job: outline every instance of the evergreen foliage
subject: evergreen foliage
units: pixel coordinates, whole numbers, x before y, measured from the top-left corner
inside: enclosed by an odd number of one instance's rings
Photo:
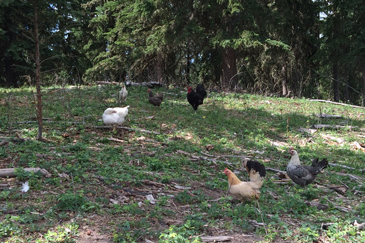
[[[293,95],[337,100],[358,104],[364,103],[365,83],[365,7],[361,0],[347,1],[308,0],[282,1],[254,1],[218,0],[188,1],[144,0],[140,1],[120,0],[114,1],[88,0],[73,0],[68,1],[54,0],[38,4],[39,11],[42,69],[42,85],[62,83],[94,82],[98,80],[111,81],[124,81],[129,80],[134,82],[155,81],[182,86],[204,82],[207,86],[232,89],[240,88],[257,93],[273,93],[285,96],[290,91]],[[32,34],[33,24],[33,1],[3,0],[0,5],[0,85],[14,87],[25,84],[34,85],[34,38]]]

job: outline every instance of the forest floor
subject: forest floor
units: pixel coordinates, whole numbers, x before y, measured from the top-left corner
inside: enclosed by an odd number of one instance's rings
[[[101,117],[105,108],[117,106],[116,95],[119,87],[113,85],[77,87],[51,87],[43,89],[44,142],[35,140],[38,133],[32,88],[0,90],[0,112],[0,169],[16,168],[15,177],[0,177],[0,242],[212,242],[215,236],[226,242],[364,242],[365,205],[364,200],[365,136],[364,109],[300,99],[267,97],[242,93],[208,92],[208,97],[195,113],[186,100],[186,91],[177,88],[152,90],[164,93],[164,100],[159,108],[148,103],[147,87],[132,87],[128,89],[127,101],[120,106],[130,105],[128,117],[122,127],[115,131],[103,124]],[[242,180],[248,180],[247,172],[242,168],[242,157],[248,157],[264,164],[267,170],[259,201],[240,203],[229,194],[227,178],[222,172],[227,166]],[[293,146],[298,152],[303,164],[309,164],[312,158],[327,158],[330,164],[307,188],[301,188],[282,177],[290,157],[288,150]],[[46,174],[27,172],[24,168],[39,168],[47,170]],[[21,193],[22,185],[27,181],[30,187],[29,191]],[[339,115],[336,117],[319,118],[316,114]],[[326,124],[330,127],[316,129],[313,125]]]

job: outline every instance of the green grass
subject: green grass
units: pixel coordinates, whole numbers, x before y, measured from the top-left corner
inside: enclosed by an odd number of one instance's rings
[[[129,113],[123,126],[158,132],[158,135],[139,131],[125,131],[123,136],[109,129],[97,128],[104,125],[100,117],[106,108],[117,106],[116,95],[119,88],[115,86],[105,86],[99,91],[97,86],[87,86],[80,89],[76,87],[51,87],[43,89],[44,136],[48,142],[36,141],[37,129],[33,88],[11,89],[0,89],[0,137],[10,138],[23,137],[26,141],[12,140],[6,145],[0,146],[0,168],[17,167],[16,179],[2,178],[0,184],[10,184],[0,192],[0,236],[8,242],[73,242],[80,238],[90,237],[85,233],[89,228],[115,242],[144,242],[145,238],[158,242],[200,242],[191,236],[224,234],[231,235],[246,233],[256,235],[255,241],[274,242],[283,240],[293,242],[312,242],[321,239],[332,242],[361,242],[365,240],[365,235],[353,225],[355,219],[361,224],[365,215],[364,198],[365,189],[363,176],[360,169],[364,169],[365,155],[361,149],[356,149],[354,143],[364,144],[364,113],[363,109],[309,101],[305,99],[270,98],[257,95],[230,93],[210,93],[208,98],[195,114],[186,100],[186,93],[176,89],[161,89],[156,92],[164,92],[164,100],[160,108],[148,104],[146,87],[132,87],[128,89],[128,99],[122,106],[130,105]],[[236,174],[243,179],[248,177],[240,166],[241,156],[250,156],[269,167],[285,171],[289,158],[288,149],[291,145],[297,150],[304,164],[316,157],[326,157],[330,163],[354,167],[350,169],[331,166],[318,176],[315,183],[304,189],[292,184],[276,184],[276,173],[268,171],[259,202],[266,228],[253,226],[252,221],[263,222],[254,202],[236,204],[227,193],[227,180],[222,172],[225,167],[242,172]],[[323,124],[355,126],[351,129],[319,130],[313,134],[299,132],[298,128],[308,128],[319,123]],[[41,167],[50,172],[50,177],[23,171],[27,167]],[[341,119],[320,119],[313,115],[320,113],[342,115]],[[314,200],[329,206],[325,211],[309,206],[306,202]],[[30,192],[20,193],[20,184],[29,180]],[[215,160],[194,159],[179,152],[181,151]],[[347,190],[341,195],[328,185],[342,187]],[[157,202],[153,205],[145,197],[151,193]],[[177,190],[175,185],[192,188],[188,190]],[[109,141],[110,136],[124,141]],[[355,180],[345,173],[362,178]],[[349,212],[343,212],[340,207],[346,208]],[[328,228],[322,228],[323,224],[329,224]]]

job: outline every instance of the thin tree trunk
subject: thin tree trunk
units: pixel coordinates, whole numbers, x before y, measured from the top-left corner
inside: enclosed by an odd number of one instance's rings
[[[337,62],[333,64],[333,79],[332,77],[333,81],[333,87],[334,97],[334,101],[338,102],[340,98],[339,97],[339,90],[338,73],[338,66]]]
[[[227,46],[223,48],[223,79],[222,81],[223,85],[221,86],[230,88],[232,90],[237,86],[238,82],[236,62],[236,58],[235,51],[232,47]],[[224,25],[225,23],[227,35],[232,36],[234,31],[233,21],[233,17],[231,16],[227,16],[223,18]]]
[[[189,49],[189,45],[187,42],[187,54],[186,69],[186,80],[188,87],[190,84],[190,54]]]
[[[161,53],[158,53],[157,56],[157,82],[162,83],[163,79],[163,64],[162,57]]]
[[[363,78],[363,95],[362,106],[365,106],[365,59],[362,65],[363,65],[362,80]]]
[[[285,96],[286,96],[288,91],[287,90],[287,65],[285,65],[287,64],[283,65],[282,70],[283,79],[282,80],[282,95]]]
[[[38,23],[37,4],[37,0],[34,0],[35,16],[35,30],[34,35],[36,51],[36,61],[35,59],[36,65],[36,81],[37,99],[37,103],[36,112],[38,124],[38,134],[37,138],[38,140],[42,140],[43,121],[42,116],[42,102],[40,73],[40,57],[39,44],[38,27]]]
[[[349,84],[351,80],[351,73],[349,72],[346,80],[345,91],[345,103],[351,103],[350,100],[349,88]]]
[[[228,87],[233,90],[238,83],[237,71],[236,62],[235,51],[233,48],[229,47],[225,47],[223,50],[223,77],[222,84],[223,82],[223,87]]]

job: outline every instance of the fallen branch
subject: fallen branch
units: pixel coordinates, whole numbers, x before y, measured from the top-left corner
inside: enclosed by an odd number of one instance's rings
[[[328,199],[326,199],[327,201],[333,205],[333,207],[341,211],[346,212],[350,212],[350,210],[344,207],[338,206],[333,203],[333,202]]]
[[[4,169],[0,169],[0,177],[15,177],[15,169],[17,168],[8,168]],[[50,177],[51,175],[47,170],[40,168],[24,168],[24,171],[31,172],[35,172],[35,173],[39,171],[41,173],[47,177]]]
[[[364,229],[365,225],[365,222],[360,224],[356,222],[358,221],[356,220],[355,219],[354,226],[358,227],[359,231],[360,230]]]
[[[126,142],[126,141],[118,139],[111,137],[109,138],[107,138],[107,140],[112,141],[119,142],[123,143]]]
[[[109,81],[95,81],[96,84],[106,84],[119,85],[120,83],[112,81],[111,82]]]
[[[224,161],[219,161],[215,159],[211,159],[203,156],[197,156],[189,153],[185,151],[179,150],[178,150],[175,152],[186,155],[196,160],[204,160],[209,161],[215,164],[216,166],[217,164],[217,162],[226,164],[230,166],[232,166],[232,164],[228,162]]]
[[[233,237],[231,236],[202,236],[200,237],[203,243],[204,242],[214,242],[229,241],[233,240]]]
[[[332,163],[328,163],[330,166],[341,167],[346,169],[357,170],[356,168],[351,167],[343,165],[340,165]],[[359,169],[360,172],[364,173],[365,171],[365,169]]]
[[[8,144],[8,141],[4,140],[0,142],[0,146],[2,146]]]
[[[309,99],[309,101],[321,102],[334,104],[337,105],[347,106],[355,108],[358,108],[365,109],[365,107],[353,105],[341,103],[339,102],[335,102],[326,100],[314,99]]]
[[[276,169],[268,167],[266,167],[266,170],[268,170],[279,173],[286,173],[286,171],[283,171]]]
[[[342,176],[348,176],[351,178],[349,179],[356,180],[361,180],[359,179],[363,180],[365,178],[358,176],[346,173],[342,173],[338,172],[335,174]]]
[[[322,118],[342,118],[342,116],[340,115],[334,115],[320,114],[313,114],[317,117]]]
[[[358,128],[355,126],[346,126],[336,125],[320,124],[315,124],[317,125],[313,125],[313,128],[317,129],[328,128],[332,128],[336,129],[343,128],[351,128],[349,129]]]
[[[137,131],[142,132],[159,135],[160,134],[159,132],[151,131],[143,129],[131,128],[118,126],[115,128],[131,131]],[[109,126],[94,126],[94,128],[99,129],[109,129],[113,127]]]

